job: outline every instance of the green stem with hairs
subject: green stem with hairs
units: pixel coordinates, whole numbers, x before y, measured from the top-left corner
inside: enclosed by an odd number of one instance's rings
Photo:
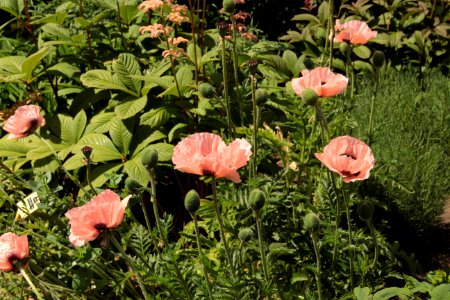
[[[147,291],[140,275],[134,263],[126,253],[119,242],[117,240],[114,236],[114,234],[110,232],[108,235],[109,239],[116,248],[117,248],[128,265],[133,271],[135,275],[144,297],[146,300],[150,299],[150,296]]]
[[[222,50],[222,68],[223,84],[224,88],[223,93],[224,101],[226,106],[227,122],[229,136],[233,136],[234,134],[232,130],[231,111],[230,107],[230,103],[228,93],[227,65],[226,60],[226,51],[225,38],[221,38]]]
[[[258,239],[260,251],[261,259],[263,267],[264,276],[267,283],[269,282],[269,274],[264,245],[262,237],[262,229],[261,214],[260,210],[255,210],[255,214],[257,229]],[[270,298],[270,293],[268,296],[269,300]]]
[[[240,125],[243,126],[244,118],[244,113],[242,103],[240,88],[239,82],[238,69],[238,54],[236,44],[237,46],[236,27],[236,21],[233,16],[229,16],[232,23],[233,29],[232,33],[233,43],[232,51],[233,57],[233,63],[234,75],[237,101],[240,115]]]
[[[257,142],[258,124],[258,110],[256,100],[256,78],[252,75],[250,76],[251,82],[252,99],[253,119],[253,127],[252,144],[253,142],[252,149],[253,153],[252,157],[252,161],[251,176],[252,177],[256,176],[257,168],[257,154],[258,146]]]
[[[95,195],[99,195],[98,194],[96,190],[93,186],[90,177],[91,179],[91,159],[89,158],[86,159],[87,167],[86,179],[90,188]]]
[[[20,273],[25,279],[35,294],[38,299],[40,300],[44,300],[43,296],[41,294],[37,289],[24,269],[25,268],[20,268]]]
[[[319,300],[322,300],[321,279],[320,280],[321,274],[321,268],[320,251],[317,239],[317,231],[316,233],[315,231],[311,233],[312,237],[313,244],[316,258],[316,274],[317,288]]]
[[[340,190],[342,190],[343,202],[345,207],[346,213],[347,223],[348,229],[348,242],[350,255],[349,256],[349,265],[350,271],[349,269],[350,281],[350,287],[353,291],[354,285],[354,279],[353,275],[354,271],[353,264],[354,255],[353,242],[351,224],[350,210],[349,205],[349,200],[347,203],[347,198],[345,193],[345,189],[344,187]]]
[[[375,109],[375,101],[377,96],[379,85],[380,78],[379,73],[379,68],[375,68],[376,75],[376,80],[374,94],[372,95],[371,102],[371,107],[369,116],[368,135],[368,145],[370,146],[372,142],[373,138],[373,117]]]
[[[374,257],[371,266],[371,268],[375,268],[375,266],[378,260],[379,254],[379,249],[378,242],[374,226],[371,220],[366,220],[366,223],[370,230],[371,235],[373,243],[374,243]]]

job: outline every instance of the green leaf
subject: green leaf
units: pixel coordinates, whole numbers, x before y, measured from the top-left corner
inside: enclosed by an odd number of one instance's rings
[[[123,121],[118,118],[113,118],[113,119],[110,126],[109,133],[113,142],[122,152],[125,156],[128,152],[131,141],[132,136],[132,132],[127,128],[123,122]]]
[[[128,89],[134,91],[134,95],[140,95],[141,81],[137,79],[132,79],[131,75],[137,76],[141,75],[140,68],[138,63],[134,55],[127,53],[121,53],[118,58],[118,59],[113,61],[112,65],[112,69],[115,74],[121,83],[125,85]]]
[[[27,152],[33,148],[23,143],[17,142],[19,141],[1,139],[3,140],[0,140],[0,157],[25,157]]]
[[[128,161],[124,164],[124,172],[126,173],[132,178],[139,182],[142,186],[147,186],[150,181],[150,176],[147,170],[143,165],[140,157],[137,157],[133,159]]]
[[[321,24],[323,25],[327,22],[329,13],[329,4],[327,1],[323,1],[320,5],[318,11],[318,16]]]
[[[369,299],[370,292],[370,288],[368,287],[360,288],[362,287],[358,287],[354,288],[354,295],[355,295],[357,300],[365,300]]]
[[[430,292],[429,291],[431,297],[430,300],[448,300],[450,297],[450,284],[440,284],[440,285],[433,287]]]
[[[201,68],[208,63],[219,59],[218,56],[219,52],[219,48],[217,47],[209,51],[204,54],[201,58],[199,62],[199,68]]]
[[[147,125],[151,127],[153,129],[158,128],[168,121],[169,120],[171,115],[169,111],[165,107],[161,107],[159,108],[150,110],[149,112],[143,114],[140,118],[140,125]]]
[[[142,111],[146,105],[148,100],[147,95],[144,95],[143,97],[123,103],[115,107],[115,112],[118,118],[122,119],[126,119],[134,116]]]
[[[359,58],[363,59],[367,59],[370,58],[371,54],[371,52],[369,48],[363,45],[359,45],[352,48],[354,54],[356,54]]]
[[[187,50],[188,56],[192,63],[195,63],[195,57],[196,59],[198,64],[202,56],[200,47],[192,43],[189,43],[187,47]]]
[[[86,125],[87,119],[85,112],[82,110],[73,118],[69,116],[61,114],[58,114],[57,117],[59,121],[58,123],[54,122],[50,122],[50,127],[55,134],[59,136],[64,143],[69,145],[76,144],[81,137],[84,131]]]
[[[404,298],[411,295],[411,291],[409,289],[405,288],[394,287],[391,287],[380,290],[373,295],[373,300],[387,300],[392,298],[393,297],[397,297]]]
[[[295,15],[291,20],[292,21],[307,21],[313,24],[319,24],[321,23],[319,19],[311,14],[297,14],[299,15]]]
[[[22,69],[22,73],[26,74],[25,75],[24,80],[26,81],[30,81],[32,77],[32,73],[33,71],[43,58],[50,53],[50,49],[48,47],[44,47],[37,52],[31,55],[24,60],[21,67]]]
[[[283,54],[282,58],[285,63],[287,67],[290,71],[292,76],[298,76],[300,72],[300,61],[297,57],[297,56],[294,51],[289,50],[287,50],[283,52]]]
[[[110,127],[110,123],[112,122],[113,118],[116,114],[117,113],[111,112],[102,112],[97,114],[90,120],[89,124],[86,129],[86,133],[92,133],[90,132],[100,133],[104,133],[108,131]]]
[[[8,56],[0,58],[0,81],[5,82],[20,82],[25,75],[22,70],[22,64],[26,58],[22,56]]]
[[[180,129],[186,127],[187,125],[183,123],[179,123],[175,125],[170,131],[168,135],[168,141],[171,142],[175,136],[176,132]]]
[[[169,161],[172,159],[172,155],[174,146],[170,144],[164,143],[155,143],[157,144],[152,144],[147,147],[147,149],[152,149],[158,152],[158,160],[161,161]]]
[[[80,71],[81,70],[77,67],[68,63],[64,62],[63,62],[52,66],[46,70],[50,72],[49,73],[57,75],[61,75],[71,78],[73,77],[75,73],[79,73]]]
[[[139,153],[149,144],[158,140],[160,140],[166,137],[166,135],[161,132],[157,130],[149,134],[148,132],[148,128],[145,128],[145,126],[139,126],[137,130],[133,133],[133,138],[132,143],[137,146],[133,147],[129,147],[134,150],[130,151],[132,157]]]
[[[24,7],[23,1],[21,0],[0,0],[0,9],[4,10],[4,11],[8,12],[14,16],[14,17],[19,18],[20,15]]]
[[[81,75],[80,79],[83,84],[88,87],[96,88],[105,90],[112,89],[120,90],[129,94],[133,95],[137,97],[140,96],[136,92],[127,88],[118,78],[115,74],[113,75],[110,71],[104,70],[91,70]]]
[[[71,35],[69,30],[61,25],[53,23],[48,23],[40,27],[42,31],[50,36],[55,37],[62,39],[66,41],[70,41],[71,39]]]
[[[110,163],[93,168],[91,175],[92,175],[92,177],[91,184],[95,187],[101,187],[109,178],[111,176],[115,173],[118,172],[123,165],[123,163]]]

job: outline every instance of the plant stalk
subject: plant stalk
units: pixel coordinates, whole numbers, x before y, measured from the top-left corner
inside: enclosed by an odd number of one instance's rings
[[[224,88],[223,93],[224,101],[226,106],[227,122],[229,136],[234,136],[232,129],[231,112],[229,99],[228,92],[228,87],[227,70],[226,55],[226,51],[225,38],[221,38],[222,50],[222,68],[223,84]]]
[[[37,289],[24,269],[25,268],[20,268],[20,273],[25,279],[35,294],[38,299],[40,300],[44,300],[43,296],[41,294]]]
[[[316,262],[317,266],[316,267],[316,274],[317,288],[319,300],[322,300],[321,279],[320,280],[321,274],[321,266],[320,255],[320,251],[317,239],[317,231],[316,233],[315,231],[311,233],[312,237],[313,244],[316,257]]]

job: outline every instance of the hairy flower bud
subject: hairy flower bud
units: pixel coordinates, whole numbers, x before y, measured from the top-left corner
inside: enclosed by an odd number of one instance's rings
[[[315,68],[315,64],[311,58],[307,57],[306,57],[303,62],[305,66],[308,70],[313,70]]]
[[[158,153],[156,150],[152,149],[147,151],[142,155],[141,159],[141,163],[142,162],[144,166],[151,168],[157,167],[156,166],[158,162]]]
[[[372,218],[374,211],[374,207],[371,201],[370,201],[365,200],[360,203],[359,204],[357,209],[360,219],[364,221],[370,221]]]
[[[198,89],[199,92],[202,97],[210,99],[210,98],[214,98],[216,96],[216,92],[214,87],[210,84],[205,82],[203,82],[199,84]]]
[[[383,52],[381,51],[375,51],[372,57],[372,63],[375,68],[381,68],[383,65],[385,61],[385,56]]]
[[[252,229],[247,227],[248,228],[244,228],[240,229],[239,234],[238,232],[238,237],[242,244],[243,243],[247,242],[252,239],[253,235],[254,234]]]
[[[235,0],[223,0],[222,4],[225,12],[230,14],[234,12],[236,4],[234,1]]]
[[[264,105],[267,101],[268,97],[268,94],[266,90],[262,88],[258,88],[255,93],[255,96],[256,104],[260,106]]]
[[[139,182],[134,179],[130,177],[127,177],[125,181],[125,185],[128,189],[129,191],[134,192],[135,192],[141,188],[142,188],[142,186]]]
[[[223,38],[227,35],[229,34],[229,30],[230,26],[227,22],[223,21],[221,21],[217,23],[216,26],[219,32],[219,35]]]
[[[255,75],[257,71],[257,67],[259,63],[258,61],[254,59],[251,59],[247,61],[247,65],[251,74],[254,75]]]
[[[265,203],[265,196],[263,192],[261,190],[257,189],[253,189],[250,193],[249,198],[249,203],[250,207],[256,211],[260,210],[264,205]]]
[[[184,202],[185,207],[188,212],[194,215],[199,208],[200,206],[200,197],[196,190],[191,189],[187,194],[186,194]]]
[[[303,90],[301,96],[303,100],[307,105],[314,106],[317,104],[318,98],[319,98],[317,94],[314,90],[307,88]]]
[[[304,218],[304,225],[306,229],[307,230],[313,232],[317,231],[319,229],[320,225],[320,220],[318,216],[314,213],[308,213]]]
[[[92,152],[93,148],[92,148],[88,146],[84,146],[82,149],[82,152],[86,159],[90,159]]]

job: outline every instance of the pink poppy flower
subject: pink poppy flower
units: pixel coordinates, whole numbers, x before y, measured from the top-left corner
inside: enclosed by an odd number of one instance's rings
[[[120,201],[120,196],[108,189],[102,192],[87,203],[79,207],[70,209],[65,215],[69,219],[69,223],[71,226],[69,239],[72,244],[77,247],[83,246],[90,241],[95,240],[100,234],[108,229],[117,228],[123,220],[125,209],[132,194]]]
[[[302,95],[302,91],[307,88],[314,90],[319,97],[328,97],[336,95],[342,93],[346,88],[348,84],[348,78],[340,74],[336,74],[331,71],[329,67],[317,67],[310,71],[306,69],[302,71],[302,77],[292,79],[292,87],[295,93],[300,96]]]
[[[0,270],[3,271],[8,272],[14,269],[14,262],[18,260],[23,260],[28,258],[29,252],[28,244],[28,240],[26,235],[18,236],[15,234],[10,232],[3,234],[0,238]]]
[[[330,170],[339,174],[346,183],[352,182],[358,180],[363,180],[368,178],[370,174],[370,170],[374,167],[374,156],[369,146],[363,142],[355,138],[348,136],[341,136],[333,139],[330,142],[324,149],[324,153],[316,153],[315,156]]]
[[[31,134],[37,129],[45,125],[45,119],[41,116],[40,111],[40,107],[35,105],[25,105],[18,108],[13,115],[8,118],[2,129],[10,133],[7,139],[22,138],[26,137]]]
[[[227,146],[220,136],[210,133],[195,133],[181,140],[174,149],[172,158],[175,168],[183,172],[200,175],[211,176],[218,178],[224,177],[236,183],[242,182],[237,170],[246,165],[252,152],[250,144],[244,139],[237,139]]]
[[[377,31],[372,31],[365,22],[356,20],[352,20],[348,22],[341,24],[338,18],[335,25],[336,34],[334,40],[334,41],[339,42],[349,41],[352,44],[365,44],[371,39],[377,37]]]

